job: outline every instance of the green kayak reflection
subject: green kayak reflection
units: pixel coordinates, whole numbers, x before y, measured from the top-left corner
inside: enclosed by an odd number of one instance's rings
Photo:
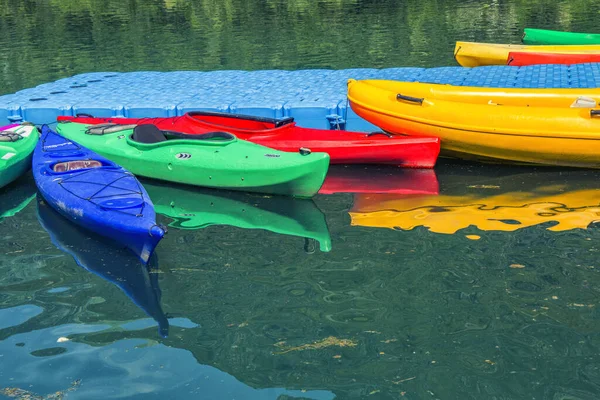
[[[36,188],[32,178],[31,174],[27,174],[14,181],[10,184],[0,189],[0,221],[5,218],[12,217],[25,208],[36,196]]]
[[[72,256],[77,264],[87,270],[116,285],[141,309],[158,323],[158,330],[161,337],[167,338],[169,329],[169,322],[161,307],[161,291],[158,284],[158,274],[151,272],[157,268],[157,257],[154,253],[147,264],[142,263],[130,250],[105,237],[97,235],[74,224],[64,218],[45,203],[39,195],[37,201],[37,213],[40,224],[49,234],[54,245],[60,250]]]
[[[227,225],[247,229],[263,229],[280,234],[296,236],[317,241],[322,252],[329,252],[332,248],[330,235],[324,214],[311,199],[297,199],[281,196],[272,196],[193,187],[163,183],[155,180],[142,179],[142,182],[152,201],[156,212],[173,220],[168,227],[187,230],[201,229],[213,225]],[[305,247],[310,247],[308,242]]]

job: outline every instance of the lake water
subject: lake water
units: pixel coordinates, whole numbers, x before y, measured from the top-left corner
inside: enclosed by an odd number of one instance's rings
[[[315,196],[314,201],[197,189],[142,180],[169,231],[147,269],[113,243],[94,237],[58,217],[37,196],[31,173],[0,192],[0,398],[39,399],[506,399],[600,399],[600,260],[600,171],[486,165],[443,161],[432,171],[399,171],[388,168],[332,168],[332,177],[369,175],[369,182],[391,193],[345,193]],[[518,43],[524,26],[597,32],[598,8],[592,1],[307,1],[173,1],[89,2],[0,0],[0,95],[67,76],[92,71],[339,68],[455,65],[452,56],[454,40],[469,40]]]

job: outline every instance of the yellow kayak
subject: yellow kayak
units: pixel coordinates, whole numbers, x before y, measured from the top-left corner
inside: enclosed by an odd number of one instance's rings
[[[596,168],[600,168],[600,110],[596,108],[600,97],[585,89],[503,89],[503,93],[496,89],[487,89],[467,87],[457,87],[420,83],[408,84],[396,81],[370,80],[355,81],[351,79],[348,83],[348,100],[353,111],[359,116],[390,133],[395,134],[437,136],[441,139],[441,156],[501,162]],[[541,96],[536,99],[536,92]]]
[[[410,93],[411,96],[431,100],[440,100],[467,103],[494,105],[536,107],[573,107],[577,105],[588,108],[597,107],[600,103],[600,90],[596,88],[589,89],[567,88],[540,89],[512,88],[467,87],[442,84],[432,84],[416,82],[410,82],[383,80],[370,80],[365,82],[372,86],[383,89],[390,90],[399,94]]]
[[[554,54],[571,53],[600,54],[600,45],[533,45],[503,44],[470,42],[456,42],[454,56],[457,62],[462,66],[467,67],[471,67],[491,65],[507,65],[508,57],[510,51],[527,52],[554,53]]]

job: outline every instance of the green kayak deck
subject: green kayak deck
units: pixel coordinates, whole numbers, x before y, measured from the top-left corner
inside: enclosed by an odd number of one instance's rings
[[[600,44],[600,34],[568,32],[551,30],[525,28],[522,40],[523,44],[534,45],[595,45]]]
[[[296,236],[317,241],[322,252],[331,251],[331,240],[325,216],[311,199],[297,199],[281,196],[269,196],[176,185],[145,179],[141,182],[149,194],[157,213],[172,219],[168,227],[187,230],[201,229],[214,225],[225,225],[248,229],[261,229],[284,235]]]
[[[329,155],[325,153],[312,153],[308,151],[300,153],[282,152],[246,141],[240,140],[228,133],[216,132],[200,135],[192,135],[158,130],[154,125],[123,126],[99,131],[94,126],[69,122],[65,122],[57,124],[57,132],[64,136],[117,163],[136,175],[198,186],[293,196],[303,198],[310,198],[317,193],[324,181],[329,165]]]
[[[37,129],[33,126],[29,125],[20,125],[0,132],[0,188],[4,187],[16,179],[30,169],[33,151],[37,143],[39,137]]]

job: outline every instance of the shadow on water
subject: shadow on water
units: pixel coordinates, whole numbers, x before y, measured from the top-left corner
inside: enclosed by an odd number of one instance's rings
[[[440,195],[421,195],[409,196],[389,194],[356,194],[353,207],[349,212],[353,225],[408,230],[421,226],[437,233],[453,234],[460,230],[473,226],[483,231],[512,231],[536,225],[548,223],[548,230],[563,231],[577,228],[585,229],[591,224],[600,220],[600,171],[590,170],[500,166],[480,164],[470,164],[446,161],[436,170],[441,187]]]
[[[141,262],[130,250],[107,238],[97,235],[74,224],[64,218],[45,203],[39,194],[37,200],[37,213],[40,224],[49,234],[54,245],[59,249],[72,256],[79,266],[118,286],[133,302],[158,323],[158,330],[161,337],[167,338],[169,329],[169,323],[161,307],[161,291],[158,285],[158,266],[157,255],[153,254],[147,265]]]
[[[169,227],[186,230],[202,229],[214,225],[227,225],[247,229],[264,229],[278,234],[302,237],[306,239],[305,247],[308,252],[312,251],[311,239],[319,243],[321,252],[331,251],[331,240],[325,216],[312,200],[291,198],[286,196],[271,196],[179,185],[164,183],[156,180],[144,179],[142,182],[154,205],[156,213],[163,215],[171,219]]]

